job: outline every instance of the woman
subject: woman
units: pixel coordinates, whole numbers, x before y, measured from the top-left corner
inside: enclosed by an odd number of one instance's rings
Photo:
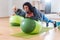
[[[23,9],[24,9],[24,11],[21,10],[21,9],[14,8],[15,11],[14,11],[16,14],[22,16],[26,18],[27,17],[27,18],[31,18],[31,19],[37,20],[37,21],[40,20],[40,21],[43,21],[47,23],[47,25],[46,26],[48,26],[48,24],[50,22],[54,24],[54,27],[56,27],[56,22],[55,21],[50,20],[47,17],[45,17],[45,15],[35,8],[36,8],[31,5],[29,2],[27,2],[23,4]],[[24,11],[25,11],[25,12]]]

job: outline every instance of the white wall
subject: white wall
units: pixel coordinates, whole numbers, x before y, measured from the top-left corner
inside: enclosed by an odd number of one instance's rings
[[[60,12],[60,0],[52,0],[51,3],[51,12]]]
[[[30,0],[30,1],[34,7],[35,6],[37,9],[41,10],[45,10],[45,6],[44,2],[42,3],[41,4],[41,0]]]
[[[7,17],[9,15],[8,12],[8,0],[3,1],[5,0],[0,0],[0,17]]]
[[[24,3],[28,1],[30,0],[14,0],[13,3],[13,5],[16,5],[17,7],[22,9],[23,2]]]
[[[17,7],[22,9],[22,7],[23,3],[28,1],[30,0],[7,0],[3,1],[5,0],[0,0],[0,17],[7,17],[11,15],[12,13],[13,15],[12,8],[15,4]]]

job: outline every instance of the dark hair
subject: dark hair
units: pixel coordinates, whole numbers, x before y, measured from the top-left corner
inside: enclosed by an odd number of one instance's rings
[[[30,11],[33,12],[33,7],[29,2],[25,2],[23,5],[23,9],[25,5],[28,6]]]

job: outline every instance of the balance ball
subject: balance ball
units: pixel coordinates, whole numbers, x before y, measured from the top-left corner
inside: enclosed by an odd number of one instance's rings
[[[20,26],[22,31],[25,33],[29,34],[32,33],[32,34],[39,33],[40,32],[42,27],[41,27],[40,23],[36,21],[31,19],[25,18],[21,24]]]
[[[12,16],[11,16],[9,21],[12,26],[20,26],[21,23],[24,18],[20,16],[16,15]]]

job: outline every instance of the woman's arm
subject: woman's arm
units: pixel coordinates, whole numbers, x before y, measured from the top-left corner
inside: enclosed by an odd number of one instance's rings
[[[25,16],[26,13],[20,9],[18,9],[15,13],[20,16],[26,17]]]
[[[34,8],[33,15],[35,16],[29,17],[37,21],[39,20],[39,13],[38,13],[36,8],[34,6],[33,10]]]
[[[25,12],[20,9],[18,9],[15,5],[13,8],[13,12],[16,13],[12,15],[17,15],[25,17]]]

